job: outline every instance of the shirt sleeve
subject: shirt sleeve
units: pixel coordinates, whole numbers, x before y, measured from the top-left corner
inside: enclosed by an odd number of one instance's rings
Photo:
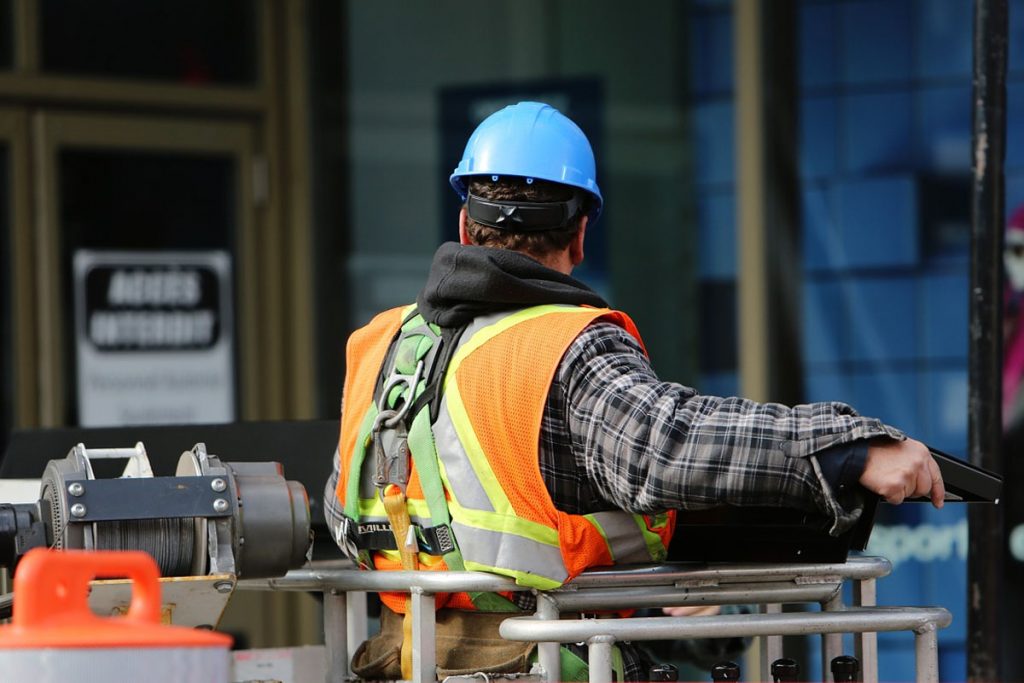
[[[874,419],[861,417],[848,405],[836,402],[786,406],[743,399],[700,395],[694,388],[659,380],[637,341],[620,327],[609,323],[598,323],[587,328],[568,349],[555,379],[565,393],[566,415],[574,457],[602,498],[620,509],[642,513],[674,508],[698,509],[724,505],[790,507],[822,512],[833,521],[831,533],[840,533],[855,522],[861,511],[840,505],[815,455],[826,449],[877,436],[903,439],[902,433]]]
[[[859,484],[859,479],[865,468],[868,448],[868,443],[865,439],[848,444],[843,444],[828,448],[816,454],[824,478],[829,484],[833,492],[838,495],[842,492],[853,488]]]

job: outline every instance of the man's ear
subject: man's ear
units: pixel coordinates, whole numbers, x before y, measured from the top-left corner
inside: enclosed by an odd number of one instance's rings
[[[569,246],[569,255],[573,267],[577,266],[584,260],[584,245],[586,228],[589,220],[588,216],[584,215],[580,220],[580,227],[576,235],[573,239]]]
[[[459,230],[460,244],[467,246],[474,245],[468,233],[466,225],[467,217],[467,210],[464,206],[460,211],[459,218]]]

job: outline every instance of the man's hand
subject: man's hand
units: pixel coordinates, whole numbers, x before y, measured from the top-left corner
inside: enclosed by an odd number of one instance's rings
[[[943,506],[945,491],[939,467],[924,444],[911,438],[903,441],[886,440],[873,442],[869,445],[865,468],[859,480],[864,487],[880,495],[890,504],[900,504],[907,498],[929,496],[934,506],[939,509]]]
[[[697,605],[693,606],[686,606],[666,607],[662,608],[663,613],[670,616],[713,616],[720,613],[720,606],[714,605],[706,605],[704,606]]]

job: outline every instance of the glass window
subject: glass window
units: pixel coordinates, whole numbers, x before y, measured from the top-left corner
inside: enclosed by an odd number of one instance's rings
[[[193,85],[214,84],[254,84],[257,79],[257,49],[258,13],[253,0],[222,0],[214,3],[201,0],[149,0],[142,2],[119,0],[97,0],[90,2],[77,2],[73,0],[43,0],[40,4],[41,58],[43,72],[74,75],[157,80]]]
[[[805,399],[849,402],[863,414],[874,416],[941,450],[963,456],[967,445],[968,282],[971,112],[970,43],[970,4],[869,0],[849,2],[803,0],[800,5],[801,82],[798,157],[801,168],[803,269],[794,271],[802,291],[803,374]],[[881,506],[867,552],[891,558],[895,569],[879,587],[879,604],[940,603],[954,605],[964,602],[966,546],[958,542],[920,554],[913,552],[911,538],[967,538],[963,507],[949,506],[933,517],[918,508]],[[939,636],[944,678],[957,679],[966,672],[964,619],[956,615],[953,627]],[[914,652],[892,634],[879,634],[880,666],[892,680],[912,675]],[[945,577],[940,593],[926,584],[932,575]],[[1008,107],[1008,125],[1020,118]]]
[[[13,34],[13,0],[0,0],[0,69],[12,69],[14,61]]]
[[[62,251],[62,272],[71,274],[73,256],[78,249],[117,250],[175,250],[214,249],[234,252],[236,228],[236,160],[233,156],[213,154],[207,156],[190,154],[70,148],[59,152],[60,219]],[[77,374],[74,343],[70,339],[64,348],[70,395],[74,395]],[[73,282],[71,277],[65,279],[65,329],[74,330]],[[67,425],[79,423],[74,401],[68,401]]]
[[[12,425],[14,400],[13,373],[13,347],[11,319],[12,284],[10,263],[6,261],[0,269],[0,458],[5,449],[9,431]],[[5,259],[9,260],[11,255],[9,183],[9,149],[0,143],[0,246]]]

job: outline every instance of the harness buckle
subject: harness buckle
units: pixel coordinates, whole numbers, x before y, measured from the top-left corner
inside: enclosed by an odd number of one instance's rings
[[[383,498],[383,489],[390,484],[398,485],[404,493],[410,474],[411,466],[407,435],[407,431],[403,423],[415,399],[415,392],[423,376],[424,362],[420,360],[413,375],[393,374],[384,385],[378,404],[378,413],[371,428],[371,437],[373,441],[376,466],[374,482]],[[398,409],[387,407],[390,395],[396,387],[405,387],[397,400],[399,404]]]
[[[355,540],[355,534],[352,526],[353,524],[352,520],[347,517],[343,517],[335,531],[334,538],[336,543],[350,559],[359,560],[359,550]]]

